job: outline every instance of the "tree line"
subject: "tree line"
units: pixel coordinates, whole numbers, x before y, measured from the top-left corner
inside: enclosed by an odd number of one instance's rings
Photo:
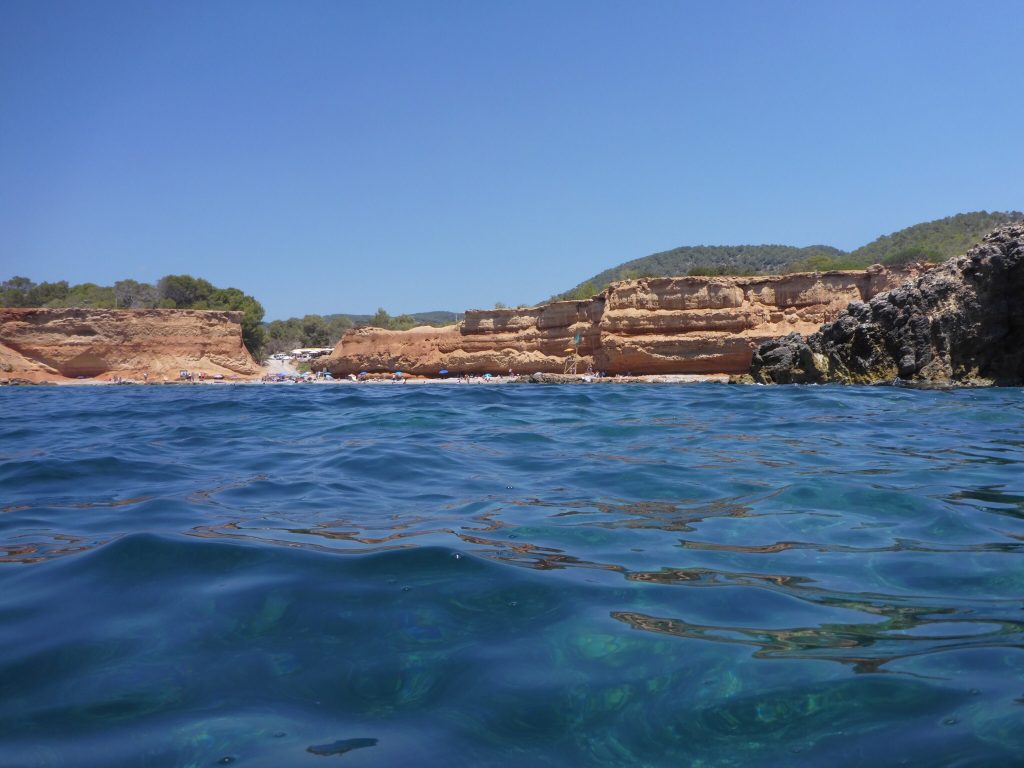
[[[360,326],[367,326],[393,330],[406,330],[421,325],[443,326],[454,322],[454,313],[442,312],[420,313],[415,315],[407,314],[393,316],[382,307],[373,315],[352,315],[342,314],[328,315],[308,314],[304,316],[272,321],[266,324],[267,343],[266,352],[271,354],[290,351],[297,348],[334,347],[348,329]]]
[[[271,354],[289,351],[296,348],[333,347],[345,332],[354,326],[349,318],[340,315],[327,317],[315,314],[308,314],[301,318],[295,317],[284,320],[275,320],[266,324],[267,343],[266,351]]]

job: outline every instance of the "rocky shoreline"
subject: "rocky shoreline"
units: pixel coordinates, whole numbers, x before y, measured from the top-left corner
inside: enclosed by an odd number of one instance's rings
[[[735,378],[726,374],[693,375],[689,374],[660,374],[629,376],[620,375],[603,377],[584,374],[565,374],[536,373],[529,375],[485,378],[477,376],[466,379],[409,376],[397,380],[383,377],[352,381],[346,378],[338,379],[312,379],[301,382],[303,386],[353,386],[452,385],[565,384],[663,384],[680,385],[700,383],[735,383]],[[189,381],[170,379],[163,380],[121,379],[33,379],[17,377],[0,377],[0,386],[69,386],[73,387],[118,386],[278,386],[297,381],[281,382],[249,377],[223,380]]]
[[[1024,225],[1016,224],[998,228],[964,256],[955,257],[917,278],[863,302],[853,302],[842,314],[805,339],[797,333],[762,344],[752,358],[751,379],[758,383],[910,384],[917,386],[1017,386],[1024,384]]]
[[[488,383],[689,383],[699,381],[772,384],[812,383],[897,384],[916,386],[1024,385],[1024,225],[1019,222],[993,231],[975,248],[938,266],[769,276],[651,278],[615,283],[593,299],[525,308],[470,311],[462,324],[441,328],[422,327],[403,332],[361,327],[344,335],[332,354],[314,365],[342,380],[358,372],[419,382],[452,371],[449,378],[487,376]],[[179,371],[191,371],[213,383],[251,383],[265,373],[244,349],[239,313],[186,310],[0,309],[0,384],[180,384]]]

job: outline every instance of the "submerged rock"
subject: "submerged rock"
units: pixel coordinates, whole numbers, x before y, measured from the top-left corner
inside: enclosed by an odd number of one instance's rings
[[[831,382],[865,384],[904,382],[925,385],[1021,385],[1024,381],[1024,224],[1013,224],[996,229],[967,254],[951,259],[921,276],[863,302],[852,302],[845,312],[806,339],[796,333],[761,345],[754,355],[750,374],[759,383],[818,383]]]
[[[307,752],[322,756],[341,755],[353,750],[376,746],[379,740],[375,738],[353,738],[335,741],[329,744],[317,745],[313,745],[307,748]]]

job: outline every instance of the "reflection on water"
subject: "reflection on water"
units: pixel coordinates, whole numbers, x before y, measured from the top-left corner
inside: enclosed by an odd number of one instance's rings
[[[1020,721],[1024,686],[1024,410],[1017,390],[937,392],[849,388],[739,388],[708,387],[514,387],[134,388],[0,392],[7,418],[0,431],[0,751],[17,765],[297,765],[338,758],[378,765],[716,765],[1009,764],[1024,750]]]
[[[662,618],[627,612],[613,612],[612,617],[636,629],[687,638],[739,644],[758,648],[754,655],[761,658],[825,659],[851,665],[856,672],[879,672],[888,662],[929,653],[994,646],[1024,647],[1024,624],[1018,621],[980,624],[974,621],[964,621],[965,631],[961,632],[956,621],[935,621],[934,617],[943,611],[923,611],[892,611],[898,616],[881,624],[869,623],[780,629],[700,625],[688,623],[682,619]],[[916,636],[914,630],[928,630],[935,628],[944,634],[937,636]]]

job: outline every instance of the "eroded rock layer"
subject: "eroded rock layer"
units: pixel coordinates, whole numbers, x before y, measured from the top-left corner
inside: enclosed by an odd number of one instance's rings
[[[760,343],[793,331],[810,333],[853,301],[864,301],[914,275],[916,271],[892,271],[875,266],[869,270],[751,277],[662,277],[614,283],[592,300],[557,302],[539,307],[468,311],[462,324],[441,328],[422,327],[403,332],[361,327],[345,334],[331,355],[317,364],[338,376],[366,372],[396,371],[431,376],[448,369],[452,374],[563,372],[568,358],[577,355],[577,371],[589,369],[616,374],[703,374],[747,372],[753,352]]]
[[[60,308],[0,308],[0,378],[25,378],[35,380],[49,380],[65,378],[107,378],[111,376],[141,377],[144,373],[155,379],[176,378],[182,369],[215,375],[246,376],[257,374],[260,370],[242,343],[241,316],[239,312],[159,309],[134,310]]]
[[[857,302],[807,339],[795,334],[762,345],[753,359],[752,376],[762,383],[805,383],[834,382],[867,384],[900,381],[927,384],[1024,385],[1024,225],[1016,224],[997,229],[966,255],[953,258],[925,274],[864,302]]]

